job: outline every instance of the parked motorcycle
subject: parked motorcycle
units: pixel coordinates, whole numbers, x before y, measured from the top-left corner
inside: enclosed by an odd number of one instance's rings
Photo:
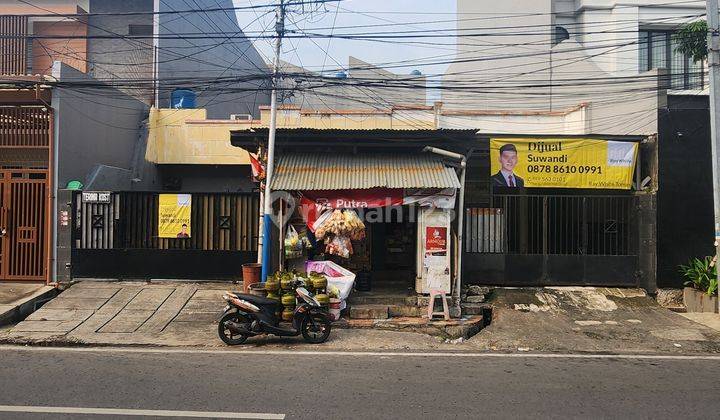
[[[220,339],[228,345],[239,345],[246,341],[248,337],[264,334],[273,334],[279,336],[295,336],[302,335],[306,342],[316,344],[325,342],[329,337],[331,330],[331,323],[329,315],[311,293],[303,287],[301,282],[294,283],[297,298],[303,302],[294,309],[292,323],[288,326],[281,326],[276,314],[281,308],[281,303],[276,300],[252,295],[233,292],[226,292],[222,297],[228,304],[225,308],[225,312],[218,324],[218,331]]]

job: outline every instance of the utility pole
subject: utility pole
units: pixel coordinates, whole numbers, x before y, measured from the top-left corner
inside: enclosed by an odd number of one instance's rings
[[[711,140],[713,181],[714,201],[714,220],[716,256],[720,251],[720,164],[719,159],[720,123],[718,120],[718,113],[720,110],[720,18],[718,6],[718,0],[707,0],[706,4],[707,8],[708,38],[708,58],[710,90],[710,96],[709,100],[710,106]]]
[[[159,101],[159,52],[160,20],[160,0],[154,0],[153,5],[153,78],[153,104],[155,108],[160,108]]]
[[[273,64],[270,123],[268,136],[267,159],[265,185],[263,197],[264,199],[264,207],[262,233],[261,237],[262,243],[262,262],[261,281],[265,281],[268,275],[269,267],[271,263],[271,251],[272,247],[271,240],[272,222],[271,218],[272,210],[271,187],[271,182],[273,174],[276,130],[278,74],[279,72],[282,38],[285,31],[284,23],[285,17],[285,7],[284,0],[279,0],[279,5],[276,11],[276,26],[275,30],[277,35],[275,45],[275,54]]]

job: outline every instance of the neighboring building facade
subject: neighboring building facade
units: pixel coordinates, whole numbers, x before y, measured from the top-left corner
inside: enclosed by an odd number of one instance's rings
[[[126,80],[123,90],[158,108],[169,108],[171,91],[180,88],[192,89],[197,95],[197,107],[206,109],[209,118],[227,119],[232,114],[247,114],[258,117],[258,106],[269,103],[268,82],[269,70],[258,52],[239,26],[230,0],[198,0],[188,4],[169,1],[139,0],[124,1],[102,0],[90,0],[89,35],[118,35],[110,39],[91,39],[88,46],[88,55],[91,68],[90,74],[98,80]],[[131,11],[144,13],[137,15],[107,15]],[[192,8],[199,12],[178,13]],[[158,79],[157,85],[152,84],[152,79]],[[226,39],[217,34],[227,34]],[[209,33],[208,38],[201,37]]]
[[[673,51],[670,34],[678,25],[701,18],[706,4],[701,1],[669,4],[663,1],[637,0],[627,2],[546,0],[539,1],[519,0],[488,4],[467,0],[458,0],[457,7],[459,16],[471,16],[476,12],[495,19],[459,19],[457,25],[458,34],[457,63],[451,65],[443,80],[445,108],[457,110],[470,109],[515,113],[536,112],[524,122],[535,123],[538,131],[575,134],[591,133],[648,135],[658,132],[657,109],[666,107],[665,89],[702,89],[705,85],[702,64],[695,64]],[[477,115],[448,121],[448,127],[473,126],[482,129],[501,121],[510,127],[520,124],[516,115],[511,119]],[[581,105],[587,114],[588,125],[580,125],[564,120],[556,121],[559,113],[570,114]],[[471,31],[487,33],[488,37],[461,37]],[[540,125],[536,119],[541,113],[553,113]],[[497,45],[484,55],[477,52],[488,48],[488,41]],[[472,60],[480,54],[483,60]],[[506,127],[502,132],[514,130]]]
[[[294,106],[307,110],[344,111],[352,109],[365,109],[388,110],[394,107],[424,105],[426,101],[426,78],[417,71],[406,75],[396,74],[380,68],[351,56],[346,70],[330,75],[310,71],[286,62],[281,63],[282,84],[287,95],[281,97],[282,104]]]
[[[702,88],[702,79],[686,59],[672,52],[670,44],[653,51],[650,45],[661,45],[654,31],[663,30],[664,41],[670,40],[669,30],[699,17],[704,11],[704,1],[669,5],[660,1],[607,2],[603,1],[514,0],[493,3],[457,0],[457,60],[446,71],[442,86],[442,107],[437,114],[438,126],[445,129],[475,129],[491,138],[594,138],[624,142],[633,137],[640,143],[631,189],[547,188],[493,188],[490,166],[499,156],[485,145],[479,145],[468,159],[466,206],[472,220],[465,235],[477,238],[468,246],[463,262],[464,282],[519,286],[556,284],[595,285],[608,281],[627,286],[634,285],[655,291],[658,259],[656,251],[657,232],[658,148],[662,149],[662,139],[658,140],[659,122],[668,100],[668,88]],[[483,224],[499,222],[510,224],[489,229]],[[647,33],[655,44],[643,43]]]
[[[268,102],[267,71],[258,54],[236,24],[231,1],[194,2],[198,13],[174,13],[182,9],[172,2],[134,1],[61,1],[39,0],[30,4],[7,0],[0,3],[0,48],[3,54],[0,63],[0,226],[8,232],[0,238],[0,280],[50,281],[70,278],[72,243],[75,233],[69,221],[74,208],[73,193],[64,189],[76,180],[88,191],[166,191],[215,194],[244,192],[250,190],[248,156],[238,153],[189,158],[181,157],[171,162],[153,158],[148,150],[150,126],[174,126],[187,119],[229,118],[230,114],[259,114],[258,106]],[[197,104],[209,109],[168,110],[156,121],[150,113],[151,105],[170,106],[170,93],[177,88],[191,89],[197,94]],[[215,32],[231,33],[227,40],[197,37],[187,42],[172,34]],[[204,246],[240,249],[235,240],[224,245],[211,235]],[[252,258],[251,241],[246,238],[247,244],[247,258]],[[14,194],[21,189],[27,189],[26,193]],[[241,204],[249,209],[249,200]],[[205,12],[211,8],[224,10]]]

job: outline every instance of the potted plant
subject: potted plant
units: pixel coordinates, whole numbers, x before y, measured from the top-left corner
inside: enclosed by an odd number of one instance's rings
[[[691,259],[687,265],[679,265],[680,272],[686,281],[683,296],[683,300],[688,312],[717,312],[718,286],[716,260],[709,256],[702,259],[695,258]]]

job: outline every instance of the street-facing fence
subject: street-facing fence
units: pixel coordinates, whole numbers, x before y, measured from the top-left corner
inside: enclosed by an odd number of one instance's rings
[[[72,277],[147,279],[151,278],[207,280],[212,279],[240,279],[242,263],[256,262],[259,218],[259,202],[257,194],[235,193],[192,194],[192,200],[189,238],[159,238],[159,192],[112,192],[107,202],[83,202],[81,192],[73,194],[72,255]]]
[[[111,193],[109,203],[83,203],[81,194],[75,194],[75,247],[82,249],[179,249],[237,251],[257,251],[259,207],[258,196],[249,194],[192,194],[191,230],[192,234],[190,238],[159,238],[158,233],[158,215],[159,193],[149,192],[121,192]]]
[[[491,208],[466,208],[465,252],[482,253],[538,254],[545,255],[637,255],[637,247],[631,236],[633,212],[637,204],[637,197],[627,195],[607,196],[520,195],[494,195],[491,200]]]
[[[463,267],[463,280],[466,284],[531,285],[565,285],[638,286],[641,276],[639,269],[639,201],[636,195],[507,195],[492,195],[488,206],[466,208]]]

